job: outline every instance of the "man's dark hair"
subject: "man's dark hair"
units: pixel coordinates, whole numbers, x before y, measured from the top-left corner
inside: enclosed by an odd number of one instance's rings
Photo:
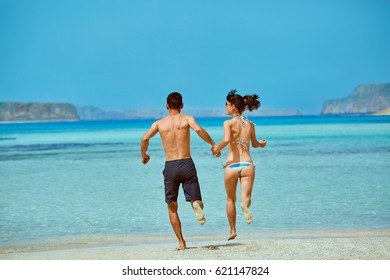
[[[177,110],[181,109],[183,104],[182,101],[182,95],[180,93],[176,92],[173,92],[169,94],[167,98],[167,103],[169,107],[169,109],[177,109]]]

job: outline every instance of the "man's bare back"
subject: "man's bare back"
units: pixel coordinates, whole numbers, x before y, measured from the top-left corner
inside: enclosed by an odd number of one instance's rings
[[[151,127],[144,136],[141,145],[142,161],[145,165],[149,161],[150,157],[146,152],[150,137],[151,138],[159,132],[166,156],[166,161],[189,158],[191,157],[190,146],[190,127],[206,142],[213,146],[216,144],[214,142],[206,131],[195,121],[194,117],[182,114],[177,110],[170,110],[170,114],[167,116],[153,123]]]
[[[189,116],[181,114],[167,116],[156,122],[157,128],[161,136],[162,142],[166,156],[167,161],[180,159],[191,158],[190,147],[190,125],[191,121],[194,122],[193,118]]]

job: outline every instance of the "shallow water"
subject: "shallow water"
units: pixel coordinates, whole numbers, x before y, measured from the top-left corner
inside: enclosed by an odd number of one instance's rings
[[[83,234],[171,234],[164,197],[162,172],[165,158],[158,135],[150,141],[149,153],[152,158],[148,165],[142,166],[139,149],[140,139],[154,120],[136,120],[132,121],[107,121],[64,123],[0,124],[0,243],[4,243]],[[307,116],[302,117],[271,117],[251,118],[256,124],[257,138],[267,138],[268,144],[266,149],[251,149],[256,168],[256,176],[252,200],[253,224],[247,225],[238,210],[237,231],[271,231],[359,230],[390,229],[390,181],[389,176],[390,144],[390,117],[329,117]],[[209,146],[194,133],[191,137],[192,145],[192,156],[196,165],[201,186],[207,221],[203,227],[198,225],[190,205],[184,201],[183,192],[179,196],[179,210],[184,234],[199,234],[229,232],[225,211],[225,193],[223,183],[223,172],[224,154],[219,158],[212,157]],[[197,120],[217,142],[222,138],[223,118],[212,119],[202,118]]]

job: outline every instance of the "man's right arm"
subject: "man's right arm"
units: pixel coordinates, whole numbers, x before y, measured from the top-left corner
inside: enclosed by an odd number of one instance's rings
[[[158,131],[158,126],[156,121],[155,123],[153,123],[151,127],[144,135],[141,140],[141,151],[142,163],[145,164],[149,162],[150,157],[147,153],[147,151],[149,144],[149,139],[156,135]]]

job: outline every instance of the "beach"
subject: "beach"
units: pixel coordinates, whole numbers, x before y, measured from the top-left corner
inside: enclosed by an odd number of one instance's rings
[[[237,239],[227,242],[229,228],[225,208],[226,203],[222,165],[225,158],[212,158],[208,146],[196,136],[191,143],[192,156],[197,168],[207,220],[203,227],[198,224],[190,204],[185,202],[182,189],[179,194],[179,213],[188,250],[176,251],[178,243],[170,225],[164,200],[163,174],[165,156],[158,137],[150,142],[151,160],[146,166],[140,163],[139,140],[154,121],[148,120],[54,123],[3,124],[0,133],[0,192],[0,260],[390,260],[390,182],[388,174],[390,117],[312,117],[252,118],[258,128],[258,136],[268,139],[267,149],[253,150],[253,160],[256,164],[256,177],[252,195],[251,209],[254,216],[253,222],[248,226],[241,212],[237,213]],[[198,121],[216,140],[223,137],[223,119],[207,118]]]
[[[228,242],[225,235],[220,234],[196,235],[186,235],[187,250],[176,251],[177,244],[176,239],[173,235],[113,236],[81,236],[69,238],[61,238],[44,242],[0,247],[0,259],[5,260],[390,260],[390,230],[373,230],[369,231],[304,232],[276,233],[242,233],[234,240]]]

